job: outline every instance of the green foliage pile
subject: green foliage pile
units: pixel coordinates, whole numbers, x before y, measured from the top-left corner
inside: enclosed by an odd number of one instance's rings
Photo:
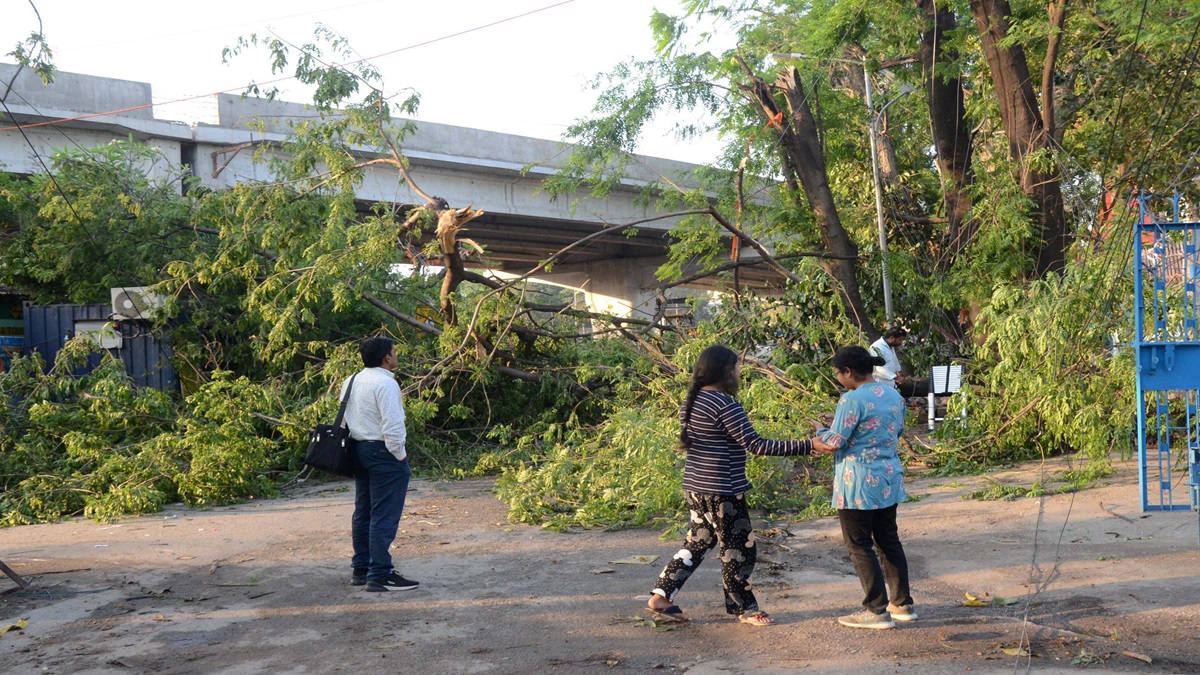
[[[667,534],[676,534],[687,522],[680,484],[685,456],[679,449],[679,426],[677,410],[648,409],[644,407],[620,407],[596,428],[580,428],[550,442],[536,460],[504,471],[497,482],[497,493],[509,504],[511,519],[559,530],[575,527],[612,527],[663,526]],[[807,458],[774,458],[752,457],[746,471],[755,488],[747,495],[749,506],[788,516],[828,515],[830,492],[821,479],[828,477],[828,466]],[[761,416],[755,416],[762,434],[779,438],[803,437],[811,427],[799,419],[763,422]]]
[[[985,343],[976,350],[977,377],[963,404],[970,408],[969,430],[986,433],[989,459],[1026,459],[1075,449],[1091,460],[1103,461],[1115,449],[1125,453],[1132,438],[1135,417],[1133,352],[1113,345],[1129,339],[1127,282],[1121,268],[1104,269],[1104,257],[1099,264],[1077,264],[1065,275],[1019,287],[998,286],[982,317],[987,330]]]
[[[1126,234],[1080,258],[1064,274],[1022,285],[998,284],[980,317],[982,344],[975,349],[965,388],[951,400],[951,412],[943,432],[953,438],[941,454],[931,460],[935,465],[951,461],[986,465],[1077,452],[1092,465],[1097,477],[1103,475],[1110,455],[1131,452],[1136,420],[1133,351],[1120,346],[1131,339],[1129,320],[1131,287],[1127,259],[1118,253],[1130,243]],[[969,413],[965,421],[953,414],[963,408]]]
[[[15,359],[12,370],[0,378],[0,396],[4,401],[0,439],[0,526],[52,521],[78,514],[100,520],[159,510],[164,504],[181,501],[194,505],[210,505],[275,495],[279,473],[297,466],[295,425],[274,426],[261,421],[268,413],[300,419],[309,415],[291,408],[285,391],[220,373],[183,402],[161,391],[135,387],[120,361],[105,352],[98,367],[81,377],[72,374],[95,349],[86,338],[75,338],[60,352],[54,368],[44,374],[41,358]]]
[[[607,402],[599,423],[589,424],[575,416],[562,425],[537,429],[508,441],[517,449],[528,449],[529,460],[506,467],[497,482],[497,492],[509,506],[511,519],[552,528],[660,526],[670,536],[686,525],[686,509],[680,488],[685,457],[679,446],[679,410],[687,390],[691,367],[700,351],[712,343],[751,347],[746,331],[767,333],[775,322],[767,317],[781,312],[780,302],[745,298],[743,310],[726,306],[711,320],[703,323],[686,343],[674,345],[670,362],[658,363],[631,353],[625,375]],[[807,418],[832,409],[832,389],[816,379],[816,369],[792,366],[786,370],[770,367],[774,380],[747,368],[739,395],[760,434],[771,439],[809,438],[813,428]],[[831,459],[750,457],[746,471],[755,488],[747,496],[749,506],[787,517],[826,515],[830,512],[829,474]],[[796,353],[791,341],[781,341],[769,349],[782,360]],[[747,319],[748,313],[761,317],[756,323]],[[788,375],[811,376],[807,379],[790,379]],[[605,339],[600,345],[621,343]]]

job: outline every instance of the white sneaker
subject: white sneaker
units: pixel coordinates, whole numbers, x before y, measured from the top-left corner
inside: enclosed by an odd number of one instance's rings
[[[919,617],[912,605],[899,606],[889,603],[887,610],[893,620],[900,622],[907,622],[914,621]]]
[[[838,618],[838,622],[842,625],[854,628],[877,629],[890,629],[896,627],[889,613],[877,614],[865,609],[864,611]]]

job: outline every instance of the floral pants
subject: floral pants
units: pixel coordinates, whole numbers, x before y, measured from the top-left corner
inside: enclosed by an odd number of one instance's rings
[[[751,589],[749,578],[754,569],[757,556],[752,527],[744,495],[712,495],[687,492],[685,497],[690,510],[689,530],[683,548],[677,552],[662,571],[653,592],[672,601],[685,582],[703,561],[705,554],[719,544],[726,610],[729,614],[738,615],[759,610],[757,601]]]

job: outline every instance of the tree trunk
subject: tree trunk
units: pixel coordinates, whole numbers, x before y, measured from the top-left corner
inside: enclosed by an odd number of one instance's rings
[[[1043,123],[1047,136],[1052,139],[1056,138],[1055,94],[1054,81],[1055,66],[1061,41],[1063,27],[1065,23],[1067,0],[1055,0],[1051,5],[1050,11],[1051,33],[1049,37],[1043,70],[1042,87]]]
[[[923,33],[920,52],[937,163],[941,179],[945,212],[948,219],[946,238],[946,254],[940,258],[939,270],[947,270],[971,241],[974,229],[968,219],[972,205],[966,194],[967,188],[973,183],[971,134],[965,111],[962,81],[959,77],[944,77],[935,73],[935,65],[955,62],[959,55],[945,49],[947,34],[957,29],[954,9],[936,6],[935,0],[916,0],[916,4],[928,21],[927,30]]]
[[[1018,179],[1021,190],[1033,200],[1039,209],[1040,230],[1037,244],[1035,275],[1039,277],[1062,269],[1065,263],[1065,254],[1069,242],[1058,168],[1040,169],[1030,166],[1029,156],[1050,146],[1030,77],[1026,56],[1020,45],[1001,46],[1001,42],[1008,37],[1010,7],[1007,0],[969,0],[991,73],[1011,156],[1018,167]]]
[[[783,91],[791,113],[790,120],[786,120],[776,104],[770,87],[739,59],[739,63],[750,80],[753,94],[769,124],[779,135],[781,148],[785,155],[785,163],[798,177],[821,230],[823,240],[828,251],[839,258],[823,261],[824,268],[837,283],[844,311],[861,331],[874,339],[879,333],[868,319],[862,300],[856,274],[857,248],[841,223],[829,185],[827,170],[818,135],[815,120],[808,105],[798,71],[789,67],[780,76],[775,85]]]

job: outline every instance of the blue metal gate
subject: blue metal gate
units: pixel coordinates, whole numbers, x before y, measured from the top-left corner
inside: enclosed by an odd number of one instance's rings
[[[1141,499],[1143,511],[1200,510],[1200,332],[1197,321],[1197,284],[1200,268],[1197,251],[1200,240],[1200,222],[1180,222],[1180,197],[1177,192],[1171,199],[1142,194],[1138,199],[1139,211],[1134,230],[1135,339],[1137,396],[1139,402],[1138,431]],[[1170,203],[1171,222],[1160,222],[1151,205],[1160,201]],[[1191,499],[1176,494],[1177,487],[1181,493],[1186,479]]]

